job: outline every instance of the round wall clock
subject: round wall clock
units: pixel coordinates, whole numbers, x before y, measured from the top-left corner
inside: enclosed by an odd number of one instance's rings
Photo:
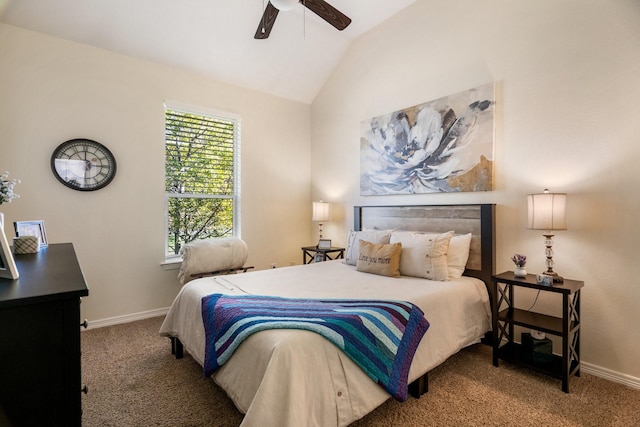
[[[51,158],[51,168],[54,175],[61,183],[72,189],[80,191],[92,191],[100,189],[108,185],[113,179],[117,170],[115,157],[105,146],[95,141],[87,139],[73,139],[60,144],[53,152]]]

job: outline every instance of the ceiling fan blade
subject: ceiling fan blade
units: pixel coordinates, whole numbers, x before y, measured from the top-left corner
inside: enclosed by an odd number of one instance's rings
[[[309,9],[334,27],[339,30],[343,30],[351,23],[351,19],[335,8],[323,0],[303,0],[302,3]]]
[[[268,38],[273,27],[279,12],[280,11],[276,8],[269,2],[266,7],[256,32],[254,36],[255,39],[264,39]]]

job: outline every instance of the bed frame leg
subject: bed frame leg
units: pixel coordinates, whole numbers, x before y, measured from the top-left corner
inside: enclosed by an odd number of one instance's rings
[[[184,349],[182,344],[178,338],[174,337],[170,337],[171,343],[171,353],[176,356],[174,358],[179,359],[183,358],[184,354]]]
[[[428,373],[425,373],[423,376],[417,379],[409,385],[409,393],[415,398],[420,398],[421,395],[428,392]]]

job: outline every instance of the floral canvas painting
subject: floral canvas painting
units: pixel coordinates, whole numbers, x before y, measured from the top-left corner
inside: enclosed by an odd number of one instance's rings
[[[370,119],[361,122],[360,156],[361,160],[360,179],[360,195],[380,195],[448,192],[489,191],[493,189],[494,105],[494,83],[483,86]]]

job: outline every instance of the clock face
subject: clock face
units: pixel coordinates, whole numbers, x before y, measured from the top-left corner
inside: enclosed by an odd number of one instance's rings
[[[64,185],[77,191],[93,191],[103,188],[113,180],[116,172],[116,162],[112,153],[103,145],[95,141],[87,139],[74,139],[65,142],[58,146],[54,151],[51,158],[51,166],[54,176]]]

